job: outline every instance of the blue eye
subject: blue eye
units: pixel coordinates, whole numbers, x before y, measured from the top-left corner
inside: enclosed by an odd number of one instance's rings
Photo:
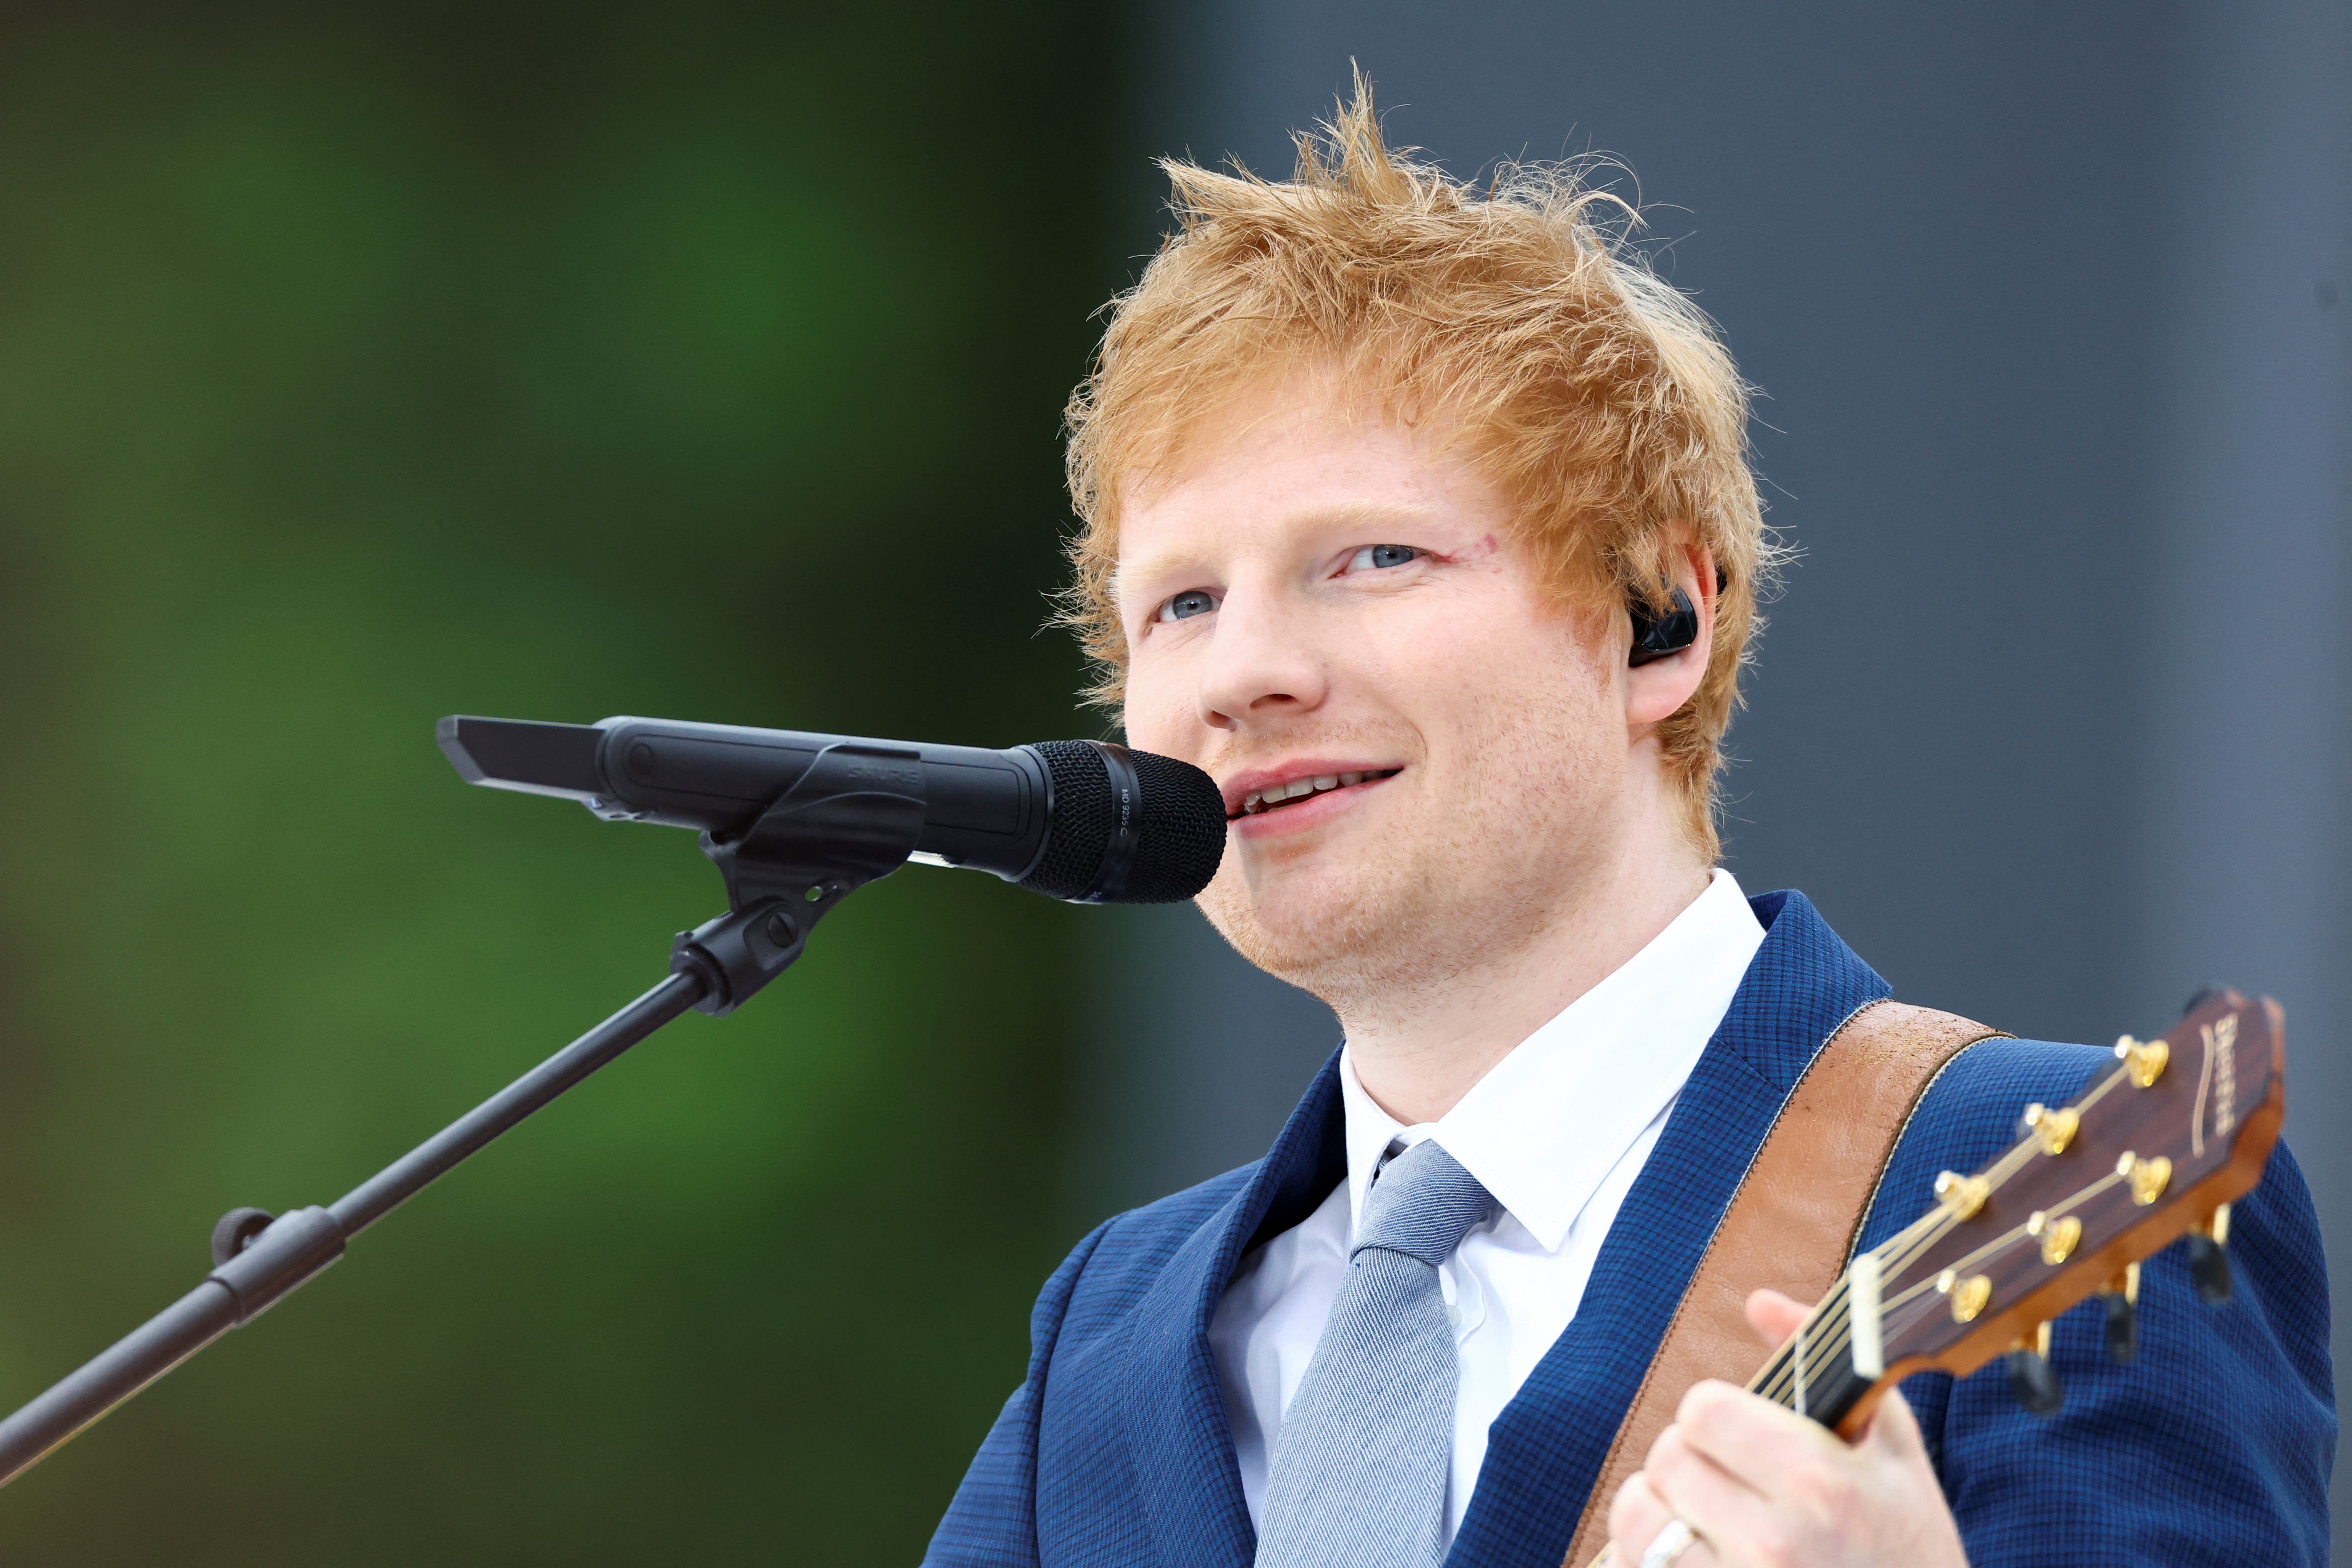
[[[1160,605],[1155,618],[1161,622],[1173,622],[1209,613],[1216,607],[1216,599],[1207,590],[1188,590],[1173,595]]]
[[[1349,560],[1347,570],[1353,571],[1387,569],[1405,564],[1422,556],[1424,552],[1416,547],[1391,544],[1379,544],[1360,549]]]

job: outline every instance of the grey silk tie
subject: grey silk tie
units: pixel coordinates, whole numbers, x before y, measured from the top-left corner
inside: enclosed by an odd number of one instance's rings
[[[1424,1141],[1389,1161],[1367,1194],[1346,1278],[1277,1436],[1263,1511],[1255,1568],[1431,1568],[1439,1562],[1459,1369],[1454,1336],[1441,1291],[1437,1267],[1497,1205],[1482,1185],[1434,1142]]]

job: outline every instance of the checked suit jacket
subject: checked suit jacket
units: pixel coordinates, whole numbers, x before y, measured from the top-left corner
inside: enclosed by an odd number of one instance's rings
[[[2137,1361],[2125,1367],[2106,1362],[2095,1300],[2056,1322],[2052,1359],[2067,1397],[2057,1415],[2032,1417],[2011,1396],[2000,1363],[1964,1380],[1927,1373],[1906,1383],[1974,1568],[2032,1564],[2324,1564],[2327,1556],[2326,1490],[2336,1436],[2321,1241],[2306,1184],[2282,1144],[2258,1189],[2232,1209],[2233,1300],[2216,1309],[2197,1300],[2177,1247],[2143,1268]],[[1263,1160],[1103,1224],[1052,1275],[1034,1311],[1028,1373],[1001,1412],[931,1542],[926,1563],[949,1568],[1247,1568],[1256,1549],[1206,1329],[1243,1254],[1306,1217],[1344,1176],[1342,1111],[1334,1056]],[[1890,988],[1831,931],[1801,894],[1780,891],[1750,900],[1769,933],[1600,1251],[1578,1313],[1493,1426],[1483,1470],[1446,1561],[1450,1568],[1559,1568],[1613,1435],[1690,1276],[1786,1095],[1838,1024]],[[1928,1207],[1937,1170],[1973,1171],[2010,1145],[2026,1102],[2067,1103],[2109,1054],[2092,1047],[1999,1038],[1969,1047],[1933,1083],[1895,1150],[1865,1224],[1862,1245],[1873,1247]]]

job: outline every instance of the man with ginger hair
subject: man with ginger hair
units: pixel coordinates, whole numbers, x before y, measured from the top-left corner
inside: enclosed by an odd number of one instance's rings
[[[1100,1226],[1053,1275],[1034,1312],[1032,1358],[931,1543],[937,1565],[1517,1565],[1578,1568],[1605,1544],[1620,1568],[2324,1561],[2335,1426],[2320,1244],[2306,1189],[2283,1147],[2230,1226],[2235,1297],[2202,1304],[2178,1246],[2143,1266],[2137,1361],[2111,1363],[2095,1303],[2061,1318],[2046,1348],[2065,1395],[2058,1415],[2028,1414],[2001,1371],[1910,1378],[1848,1443],[1780,1401],[1702,1380],[1633,1441],[1627,1412],[1781,1110],[1840,1031],[1896,1014],[1880,978],[1792,891],[1747,899],[1717,859],[1712,794],[1762,590],[1777,564],[1745,456],[1746,390],[1710,324],[1623,243],[1628,216],[1568,168],[1509,169],[1482,189],[1385,147],[1363,88],[1283,183],[1167,163],[1181,225],[1116,310],[1069,416],[1077,580],[1067,609],[1135,745],[1196,763],[1223,789],[1232,834],[1202,910],[1243,955],[1331,1005],[1346,1036],[1264,1160]],[[1937,1171],[1972,1172],[2010,1146],[2022,1105],[2070,1103],[2107,1055],[1915,1014],[1945,1042],[1923,1093],[1885,1107],[1893,1151],[1867,1190],[1858,1244],[1873,1248],[1929,1207]],[[1759,1349],[1792,1334],[1806,1305],[1759,1288],[1745,1302]]]

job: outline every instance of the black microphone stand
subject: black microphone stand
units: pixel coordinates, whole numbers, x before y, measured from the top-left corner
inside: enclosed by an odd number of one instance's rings
[[[726,881],[730,911],[674,939],[670,976],[336,1202],[273,1216],[258,1208],[231,1209],[211,1237],[215,1268],[194,1289],[0,1422],[0,1486],[4,1484],[224,1333],[247,1323],[341,1257],[347,1242],[471,1155],[689,1008],[727,1015],[798,959],[812,927],[849,891],[900,866],[918,845],[925,811],[918,756],[877,746],[837,745],[827,748],[793,787],[738,837],[700,838]]]

